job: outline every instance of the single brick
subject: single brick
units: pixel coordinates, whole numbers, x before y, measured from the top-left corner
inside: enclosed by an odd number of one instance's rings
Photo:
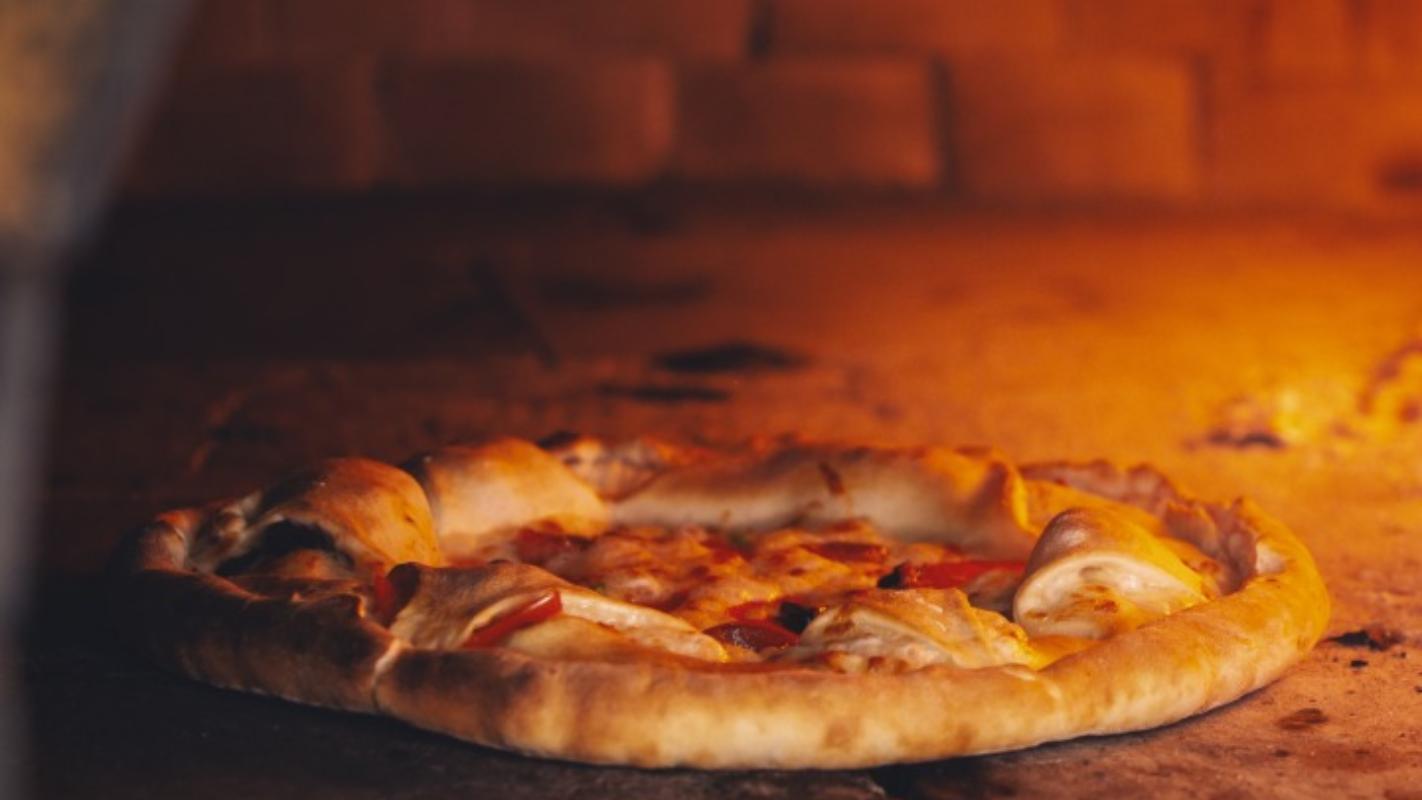
[[[1211,136],[1210,188],[1216,200],[1229,204],[1376,207],[1400,206],[1415,207],[1422,201],[1422,94],[1413,89],[1308,86],[1270,89],[1224,100],[1217,105]]]
[[[1067,200],[1109,197],[1177,199],[1191,195],[1197,187],[1198,163],[1194,121],[1195,99],[1193,82],[1185,65],[1174,60],[1118,57],[1112,58],[1034,59],[973,58],[953,61],[950,66],[952,138],[956,146],[955,160],[964,188],[973,196],[1010,201]]]
[[[409,28],[398,47],[406,53],[470,57],[493,56],[562,56],[583,51],[635,55],[667,55],[686,58],[734,59],[745,54],[750,37],[753,0],[448,0],[408,0],[403,4]]]
[[[345,62],[295,71],[269,65],[181,76],[175,80],[153,116],[130,168],[130,187],[142,192],[212,193],[298,189],[340,190],[367,187],[375,173],[381,138],[372,90],[373,70],[367,62]]]
[[[940,176],[940,157],[935,123],[934,84],[929,66],[917,61],[878,59],[788,59],[736,65],[693,65],[682,70],[679,94],[679,127],[674,169],[681,178],[715,180],[796,180],[814,183],[853,183],[924,186],[934,184]]]
[[[1061,22],[1058,0],[771,0],[770,40],[771,52],[846,51],[972,53],[986,51],[1039,51],[1054,47],[1059,42]]]
[[[626,58],[518,62],[406,61],[392,65],[380,82],[382,109],[391,134],[393,180],[411,185],[475,182],[586,182],[630,184],[647,180],[662,168],[671,144],[673,120],[672,80],[665,65],[650,59]]]

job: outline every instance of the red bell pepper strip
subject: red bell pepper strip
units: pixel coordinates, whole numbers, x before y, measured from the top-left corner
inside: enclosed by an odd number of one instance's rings
[[[474,631],[462,645],[463,649],[473,649],[497,646],[514,633],[522,629],[550,619],[563,611],[560,593],[556,590],[539,597],[499,617],[490,623]]]

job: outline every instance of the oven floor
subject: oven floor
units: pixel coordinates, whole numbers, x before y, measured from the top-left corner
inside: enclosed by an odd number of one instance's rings
[[[70,284],[66,354],[59,378],[32,625],[18,669],[30,739],[24,762],[39,796],[112,797],[750,797],[919,798],[1063,796],[1422,798],[1422,236],[1400,225],[1300,219],[984,215],[890,203],[791,210],[768,203],[580,203],[551,207],[412,202],[261,209],[151,209],[121,213],[100,237]],[[120,533],[160,509],[245,491],[321,455],[360,453],[393,460],[439,443],[502,433],[536,437],[567,428],[617,437],[648,431],[714,441],[795,430],[814,436],[991,444],[1017,459],[1102,457],[1155,463],[1206,497],[1252,496],[1295,528],[1314,550],[1336,599],[1329,635],[1370,632],[1328,643],[1278,683],[1206,716],[1148,733],[1073,742],[1002,755],[850,773],[662,773],[556,764],[499,754],[382,720],[315,710],[199,686],[152,669],[111,641],[96,593],[97,573]]]

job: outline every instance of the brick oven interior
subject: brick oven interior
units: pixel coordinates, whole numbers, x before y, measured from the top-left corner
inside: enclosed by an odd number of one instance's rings
[[[1422,0],[204,0],[194,3],[155,82],[96,224],[65,261],[59,352],[52,369],[21,656],[11,659],[21,742],[12,784],[41,797],[761,797],[912,798],[1073,796],[1422,798],[1422,119]],[[992,445],[1017,460],[1072,458],[1154,463],[1206,498],[1252,497],[1295,529],[1316,555],[1336,604],[1325,642],[1281,681],[1223,709],[1166,729],[936,763],[854,772],[704,774],[574,766],[507,755],[397,725],[214,690],[161,673],[117,643],[97,609],[100,571],[121,533],[166,508],[242,493],[321,456],[356,453],[393,461],[442,443],[505,434],[536,438],[565,429],[617,437],[649,432],[714,444],[785,431],[839,439]]]

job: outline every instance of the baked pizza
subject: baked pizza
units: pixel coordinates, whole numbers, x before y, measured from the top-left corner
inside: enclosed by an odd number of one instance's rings
[[[361,458],[335,459],[243,499],[165,513],[127,539],[114,563],[114,606],[120,627],[157,662],[204,682],[326,707],[380,714],[489,746],[550,758],[651,767],[746,768],[846,768],[1006,750],[1054,740],[1156,727],[1219,706],[1275,679],[1318,641],[1330,608],[1310,554],[1291,533],[1247,500],[1217,505],[1192,498],[1148,466],[1122,470],[1105,463],[1013,465],[989,451],[851,446],[778,439],[714,451],[649,439],[610,443],[583,436],[537,444],[514,439],[442,448],[397,467]]]

